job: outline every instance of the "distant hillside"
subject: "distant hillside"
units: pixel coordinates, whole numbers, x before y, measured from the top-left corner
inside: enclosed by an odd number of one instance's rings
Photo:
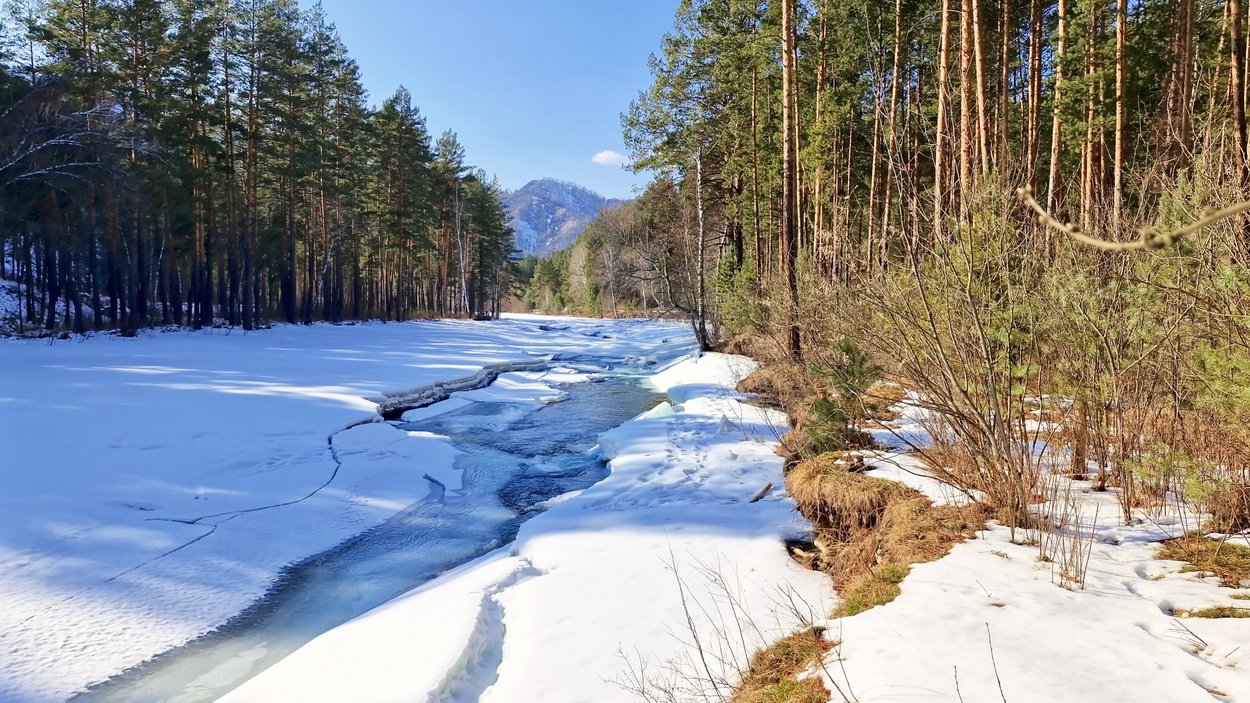
[[[505,205],[511,216],[509,224],[515,231],[516,246],[523,254],[544,257],[571,246],[587,225],[601,210],[617,207],[626,201],[606,198],[579,185],[554,179],[545,178],[530,182],[518,190],[507,194]]]

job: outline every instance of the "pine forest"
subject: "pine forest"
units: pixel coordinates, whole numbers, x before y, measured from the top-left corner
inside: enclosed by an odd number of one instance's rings
[[[995,508],[1021,521],[1042,480],[1028,422],[1039,412],[1064,414],[1070,427],[1051,441],[1070,450],[1075,474],[1097,461],[1102,485],[1122,483],[1123,511],[1182,483],[1231,529],[1250,528],[1250,304],[1250,173],[1247,162],[1247,8],[1238,0],[995,0],[779,0],[772,2],[684,0],[651,68],[653,80],[621,117],[635,166],[657,175],[636,201],[600,216],[573,249],[536,263],[524,296],[530,304],[604,314],[669,310],[689,319],[707,349],[735,338],[734,350],[787,361],[823,379],[873,377],[873,368],[927,398],[948,424],[955,485],[988,494]],[[816,427],[841,428],[855,408],[812,407],[795,399]],[[1050,396],[1072,399],[1072,409],[1046,406]]]
[[[0,276],[23,284],[24,305],[15,326],[53,330],[121,329],[128,332],[155,325],[255,327],[270,319],[292,322],[463,314],[480,315],[495,309],[506,286],[511,240],[497,184],[465,162],[465,150],[451,131],[433,140],[411,94],[403,88],[371,108],[357,67],[320,6],[302,12],[293,0],[14,0],[6,4],[0,89],[0,238],[6,256]]]

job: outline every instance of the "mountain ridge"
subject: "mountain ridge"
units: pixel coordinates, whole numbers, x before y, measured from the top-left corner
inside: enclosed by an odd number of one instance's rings
[[[590,222],[602,211],[622,205],[626,200],[605,197],[586,187],[574,182],[548,177],[533,180],[516,190],[507,193],[504,202],[510,218],[508,223],[515,231],[515,245],[522,255],[545,257],[572,245]]]

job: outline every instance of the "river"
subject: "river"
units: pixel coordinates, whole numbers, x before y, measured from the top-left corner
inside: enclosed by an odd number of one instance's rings
[[[453,568],[512,541],[521,523],[542,511],[544,500],[592,485],[607,475],[607,467],[592,450],[599,434],[658,404],[663,397],[648,388],[640,368],[624,367],[603,374],[598,381],[561,386],[568,398],[536,410],[523,404],[475,403],[421,421],[396,424],[403,429],[446,435],[462,453],[455,462],[463,477],[463,488],[453,491],[441,489],[370,530],[286,570],[264,598],[215,631],[100,684],[72,699],[76,703],[193,703],[216,700],[319,635]]]

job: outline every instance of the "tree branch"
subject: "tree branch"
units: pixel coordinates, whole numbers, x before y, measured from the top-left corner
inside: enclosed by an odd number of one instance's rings
[[[1085,235],[1077,225],[1059,221],[1044,209],[1033,197],[1033,189],[1029,186],[1024,186],[1017,189],[1017,195],[1023,204],[1033,210],[1037,215],[1040,223],[1084,244],[1106,251],[1124,251],[1158,249],[1173,245],[1180,240],[1202,228],[1250,210],[1250,201],[1242,202],[1220,210],[1206,209],[1201,218],[1190,224],[1170,232],[1161,232],[1152,227],[1145,227],[1138,230],[1140,236],[1138,240],[1121,242],[1111,241]]]

